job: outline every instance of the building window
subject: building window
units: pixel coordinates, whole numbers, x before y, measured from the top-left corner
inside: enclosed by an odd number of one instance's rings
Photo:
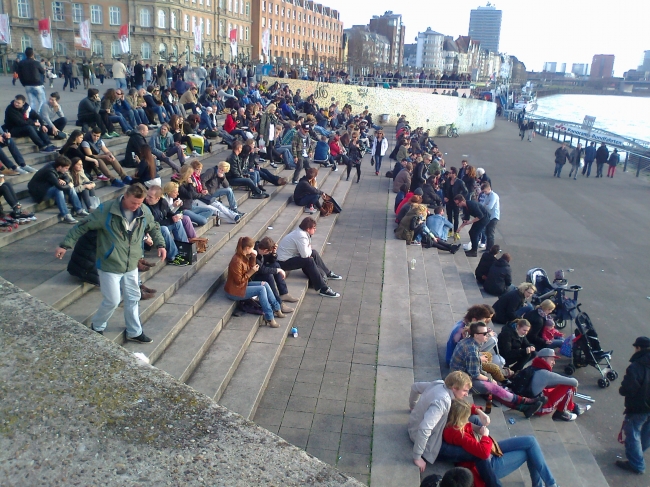
[[[263,27],[267,26],[266,25],[266,18],[264,17],[263,16],[261,20],[262,26]]]
[[[140,11],[140,26],[143,27],[151,27],[151,11],[147,8],[141,8]]]
[[[231,11],[233,10],[232,6],[233,0],[228,0],[228,10]]]
[[[72,5],[73,23],[80,23],[83,19],[83,5],[79,3],[73,3]]]
[[[262,2],[262,11],[265,12],[266,10],[266,1],[264,0]]]
[[[173,10],[170,14],[170,25],[171,29],[176,30],[177,28],[177,19],[176,14]]]
[[[219,21],[219,30],[218,34],[221,38],[222,37],[225,35],[224,28],[224,23],[223,21]]]
[[[276,36],[278,35],[274,36],[274,45],[276,45],[277,47],[278,43],[278,36]]]
[[[240,7],[239,9],[241,14],[244,14],[244,1],[242,0],[240,0]]]
[[[245,7],[245,13],[246,17],[250,17],[250,2],[246,2]]]
[[[248,41],[249,39],[250,32],[249,31],[249,27],[246,27],[245,30],[245,40]]]
[[[31,37],[27,35],[23,35],[21,38],[21,50],[24,52],[28,47],[32,47],[32,42]]]
[[[188,32],[189,30],[189,16],[188,14],[184,14],[184,31]]]
[[[102,7],[98,5],[92,5],[90,6],[91,14],[91,23],[94,24],[101,24],[103,23],[102,14]]]
[[[57,40],[55,44],[55,51],[60,55],[64,55],[64,57],[67,53],[67,46],[65,42],[61,40]]]
[[[64,6],[63,2],[59,1],[54,1],[56,2],[52,2],[52,11],[53,19],[51,20],[58,21],[64,21]]]
[[[120,25],[121,21],[120,8],[118,7],[111,7],[113,6],[109,7],[109,24],[112,25]]]
[[[236,0],[234,2],[234,13],[239,13],[239,2],[240,1]]]
[[[192,16],[191,28],[193,29],[191,31],[193,34],[194,30],[194,29],[196,25],[196,17],[194,16]]]
[[[243,39],[243,27],[241,26],[239,26],[239,40],[242,41]]]
[[[278,22],[276,19],[274,26],[275,30],[278,30]]]
[[[103,44],[101,40],[95,39],[92,43],[92,53],[97,55],[99,56],[103,56]]]
[[[211,5],[211,0],[206,0],[206,6],[210,7]]]
[[[165,28],[166,26],[166,15],[164,10],[160,9],[159,11],[158,9],[158,27],[161,28]]]
[[[280,37],[280,46],[284,46],[284,38],[282,37]]]
[[[119,41],[112,41],[111,44],[111,57],[114,58],[119,56],[122,54],[121,50],[121,46]]]
[[[295,24],[291,26],[291,27],[292,31],[291,29],[292,34],[295,34]]]
[[[30,4],[29,0],[19,0],[17,1],[18,11],[18,17],[23,18],[30,18],[31,16],[31,11]],[[30,42],[31,44],[31,39]]]
[[[141,57],[146,60],[151,59],[151,45],[147,42],[143,42],[141,46]]]
[[[206,36],[209,37],[211,36],[211,21],[212,20],[208,19],[206,21]]]
[[[172,54],[174,57],[178,57],[178,47],[175,43],[172,48]]]
[[[279,13],[279,6],[277,3],[275,6],[275,14],[278,15]]]
[[[167,52],[167,47],[165,43],[160,43],[159,46],[158,51],[159,55],[165,55]]]
[[[280,30],[283,31],[284,31],[284,22],[282,22],[284,21],[280,22]]]

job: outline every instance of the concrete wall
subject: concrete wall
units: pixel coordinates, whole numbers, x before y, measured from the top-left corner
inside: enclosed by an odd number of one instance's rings
[[[390,118],[387,125],[395,125],[399,114],[406,114],[411,126],[428,128],[435,134],[439,126],[455,123],[460,134],[479,133],[488,131],[494,128],[497,104],[480,100],[438,95],[426,94],[405,90],[364,87],[352,85],[325,83],[319,83],[311,81],[263,77],[270,85],[277,81],[289,85],[293,92],[301,88],[303,99],[315,91],[317,85],[327,91],[327,99],[316,98],[320,106],[329,106],[333,97],[341,107],[348,102],[353,108],[353,113],[357,113],[367,108],[373,115],[378,124],[380,114],[389,114]]]

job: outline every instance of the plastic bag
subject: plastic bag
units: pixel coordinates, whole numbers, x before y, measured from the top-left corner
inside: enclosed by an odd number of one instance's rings
[[[571,335],[566,338],[565,339],[561,347],[560,348],[560,353],[564,356],[568,357],[572,357],[572,350],[573,340],[575,339],[574,335]]]

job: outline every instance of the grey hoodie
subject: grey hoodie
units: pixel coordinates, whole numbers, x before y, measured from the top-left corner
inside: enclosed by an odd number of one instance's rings
[[[439,453],[442,443],[442,438],[452,400],[454,396],[452,391],[446,387],[443,380],[437,380],[432,382],[417,382],[412,385],[409,401],[409,405],[412,410],[409,418],[408,429],[409,435],[414,444],[413,451],[413,460],[423,458],[430,463],[434,463]]]

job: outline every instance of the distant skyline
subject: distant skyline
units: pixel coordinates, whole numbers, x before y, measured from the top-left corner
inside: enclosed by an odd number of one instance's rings
[[[568,67],[575,63],[586,63],[590,65],[594,54],[615,54],[614,76],[622,76],[624,72],[638,67],[641,63],[644,50],[650,50],[650,31],[647,27],[647,20],[650,16],[650,4],[640,1],[622,0],[614,4],[600,0],[588,1],[582,0],[548,0],[540,4],[510,0],[491,2],[498,9],[503,11],[500,44],[500,51],[515,56],[526,65],[527,70],[542,71],[545,62],[566,63]],[[414,43],[418,32],[424,31],[429,27],[438,32],[456,38],[460,35],[468,35],[470,10],[486,5],[488,1],[466,0],[456,0],[452,2],[432,2],[425,0],[398,3],[393,0],[381,0],[354,2],[347,0],[317,0],[323,4],[339,11],[345,28],[366,24],[373,15],[382,15],[389,10],[401,15],[406,29],[405,43]]]

